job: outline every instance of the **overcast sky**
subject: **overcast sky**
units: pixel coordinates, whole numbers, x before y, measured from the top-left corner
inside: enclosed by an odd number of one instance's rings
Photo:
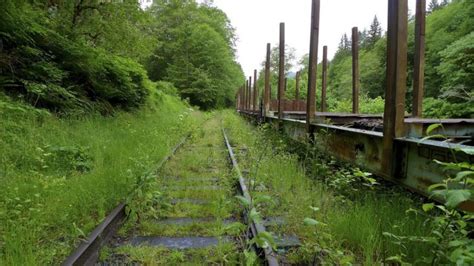
[[[269,41],[272,45],[278,44],[279,36],[279,22],[285,22],[286,32],[286,43],[296,49],[297,58],[309,52],[309,35],[311,11],[311,0],[214,0],[215,5],[221,9],[227,14],[237,31],[238,38],[237,47],[239,60],[247,77],[253,74],[253,69],[259,68],[261,62],[265,59],[266,45]],[[321,61],[322,46],[327,45],[330,59],[334,54],[341,37],[345,33],[350,34],[352,27],[357,26],[361,30],[369,27],[376,14],[385,32],[387,25],[387,6],[388,0],[321,0],[320,35],[318,60]],[[416,0],[408,0],[411,13],[414,13]]]

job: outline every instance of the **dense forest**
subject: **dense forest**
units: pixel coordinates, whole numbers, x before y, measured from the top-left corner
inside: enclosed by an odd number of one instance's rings
[[[239,64],[235,60],[235,33],[226,15],[209,2],[199,4],[194,1],[155,1],[154,6],[144,12],[136,0],[111,1],[83,0],[79,1],[2,1],[0,11],[2,19],[0,26],[0,85],[3,96],[22,100],[34,106],[62,113],[70,113],[94,110],[109,114],[114,109],[129,109],[139,107],[145,103],[148,96],[158,91],[179,95],[194,105],[206,109],[229,106],[234,100],[235,87],[243,83],[243,74]]]
[[[424,112],[425,117],[443,118],[474,117],[474,51],[474,6],[470,0],[455,0],[450,3],[446,1],[431,1],[429,5],[426,23],[426,51]],[[359,31],[359,41],[360,53],[359,57],[361,90],[361,113],[383,113],[383,108],[386,83],[385,71],[386,51],[386,37],[377,18],[374,16],[373,23],[367,28]],[[329,63],[328,88],[328,107],[330,111],[345,112],[350,112],[352,107],[351,99],[352,95],[352,74],[351,35],[343,34],[335,55]],[[287,97],[292,98],[295,94],[295,81],[289,70],[293,68],[301,68],[301,83],[300,88],[302,97],[306,98],[308,55],[296,61],[291,47],[287,47],[286,60],[287,64],[288,82]],[[410,16],[408,43],[408,51],[407,112],[411,112],[413,63],[414,59],[414,16]],[[276,98],[277,78],[277,69],[273,69],[272,95]],[[279,59],[273,56],[272,63],[276,67]],[[321,63],[318,67],[319,81],[321,78]],[[317,89],[320,94],[321,82],[317,81]],[[262,77],[259,81],[259,86],[263,87]],[[324,40],[320,40],[320,44],[324,44]],[[278,52],[274,48],[273,55]],[[319,93],[316,100],[320,100]],[[334,46],[328,49],[336,49]]]

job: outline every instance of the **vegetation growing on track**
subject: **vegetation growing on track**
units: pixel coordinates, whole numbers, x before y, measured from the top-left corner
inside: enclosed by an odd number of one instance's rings
[[[140,176],[146,175],[193,126],[192,118],[194,114],[178,98],[162,95],[161,99],[140,111],[132,113],[118,113],[113,117],[94,116],[79,118],[59,119],[54,116],[2,98],[6,105],[0,105],[0,113],[2,117],[2,126],[0,130],[0,227],[0,265],[24,265],[57,264],[116,206],[128,196]]]
[[[286,258],[292,263],[375,264],[387,262],[389,258],[402,252],[402,248],[383,235],[386,231],[415,236],[427,236],[431,230],[423,224],[424,219],[405,211],[410,208],[416,208],[419,204],[409,194],[400,189],[379,187],[376,180],[367,173],[346,166],[338,162],[329,160],[312,151],[300,158],[289,150],[308,150],[274,133],[266,125],[256,129],[234,114],[227,112],[224,119],[224,123],[229,133],[232,144],[247,149],[247,153],[240,153],[238,160],[242,168],[249,169],[250,189],[252,195],[268,195],[272,200],[256,207],[263,217],[274,216],[284,217],[285,225],[269,227],[269,231],[278,234],[293,234],[298,236],[304,245]],[[422,255],[429,256],[428,245],[421,243],[405,243],[406,261],[414,261]]]
[[[208,263],[213,264],[225,264],[236,265],[243,260],[242,244],[245,226],[240,221],[240,209],[234,196],[236,192],[234,188],[235,180],[232,176],[228,163],[220,128],[219,113],[210,114],[206,123],[201,120],[202,127],[194,131],[186,143],[166,165],[150,179],[145,188],[131,200],[130,208],[133,213],[119,232],[120,239],[125,239],[115,248],[107,248],[103,250],[101,258],[103,262],[114,263],[132,263],[160,265],[167,265],[175,263],[198,264]],[[133,246],[125,240],[136,236],[167,237],[216,237],[221,241],[216,247],[181,250],[174,250],[161,247],[152,247],[145,245]],[[171,223],[165,220],[176,218],[200,218],[206,221],[192,222],[184,225]],[[179,200],[187,200],[192,202],[179,202]]]

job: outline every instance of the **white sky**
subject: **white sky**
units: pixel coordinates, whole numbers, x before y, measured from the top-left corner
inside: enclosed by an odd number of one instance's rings
[[[238,38],[237,47],[239,60],[247,77],[253,74],[253,69],[260,69],[260,63],[265,59],[266,43],[277,44],[279,39],[279,23],[285,21],[286,43],[296,49],[297,59],[309,52],[309,35],[311,12],[311,0],[214,0],[215,5],[221,9],[227,14],[237,31]],[[334,54],[341,37],[345,32],[350,37],[352,27],[357,26],[361,30],[369,27],[376,14],[385,32],[387,25],[387,6],[388,0],[321,0],[320,34],[319,39],[319,52],[318,61],[322,58],[322,46],[327,45],[330,59]],[[408,0],[410,13],[414,13],[416,0]]]

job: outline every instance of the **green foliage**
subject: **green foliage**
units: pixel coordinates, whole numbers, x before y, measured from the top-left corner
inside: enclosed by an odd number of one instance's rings
[[[471,117],[473,113],[471,108],[473,99],[473,52],[474,10],[474,6],[470,0],[455,0],[448,4],[448,1],[432,3],[431,11],[427,17],[426,32],[425,97],[437,99],[428,101],[424,117]],[[368,33],[361,32],[361,49],[359,58],[360,72],[361,92],[371,98],[384,97],[386,85],[386,78],[385,73],[386,69],[386,36],[381,37],[376,29],[378,23],[374,20]],[[328,91],[333,101],[346,101],[351,98],[352,77],[351,66],[351,42],[345,33],[334,57],[329,65]],[[411,107],[413,62],[414,58],[414,20],[409,23],[408,56],[408,74],[407,112]]]
[[[235,150],[241,168],[249,170],[248,178],[251,196],[264,195],[277,204],[266,202],[256,207],[261,217],[281,217],[286,221],[282,227],[269,225],[267,230],[277,235],[297,235],[302,242],[301,246],[286,253],[286,263],[293,265],[346,265],[350,264],[361,265],[383,264],[386,259],[399,253],[401,248],[384,237],[382,232],[394,229],[394,233],[400,234],[407,232],[412,235],[425,236],[430,232],[423,224],[423,219],[406,215],[405,210],[416,205],[416,201],[409,198],[409,194],[393,187],[388,189],[384,186],[376,185],[379,181],[368,173],[329,158],[326,153],[319,151],[312,146],[292,141],[274,132],[270,124],[263,125],[257,129],[228,111],[224,116],[224,123]],[[425,243],[408,243],[407,260],[415,262],[418,257],[428,254]],[[324,134],[316,136],[317,140],[324,141]]]
[[[461,103],[450,103],[445,100],[428,97],[423,100],[423,110],[424,116],[428,117],[437,118],[470,118],[474,117],[474,106],[471,102],[467,102],[471,104]]]
[[[368,31],[365,30],[361,33],[359,33],[360,38],[361,47],[366,48],[371,48],[381,39],[382,35],[382,30],[380,22],[378,20],[377,16],[375,16],[373,21],[371,25],[370,26]]]
[[[464,43],[460,40],[458,45],[454,45],[455,42],[464,38],[471,34],[474,29],[474,7],[471,1],[467,0],[456,0],[448,5],[433,12],[427,17],[426,26],[426,73],[425,85],[426,96],[431,97],[438,97],[443,86],[445,76],[440,73],[438,68],[449,53],[443,50],[455,50]],[[467,54],[467,63],[472,56]],[[461,79],[456,82],[462,84]],[[450,62],[457,59],[453,58]],[[460,66],[462,70],[465,67]],[[451,49],[447,48],[451,46]]]
[[[23,103],[12,100],[0,93],[0,114],[2,118],[0,132],[0,224],[0,265],[32,265],[59,264],[85,235],[89,234],[104,217],[108,213],[128,196],[139,178],[149,173],[189,130],[191,123],[186,106],[174,97],[163,95],[161,101],[134,113],[117,112],[113,118],[96,115],[86,117],[61,119]],[[151,202],[156,202],[158,195],[152,195]]]
[[[469,99],[458,99],[461,100],[468,100],[471,104],[474,100],[474,31],[451,44],[444,50],[440,52],[441,58],[441,62],[437,69],[441,75],[443,84],[442,88],[442,92],[464,91],[468,93]]]
[[[71,112],[75,110],[86,110],[97,109],[104,113],[110,112],[115,108],[131,109],[140,106],[145,102],[150,89],[149,82],[145,71],[142,66],[132,60],[110,54],[104,50],[91,47],[80,42],[76,42],[64,37],[52,30],[45,13],[27,4],[15,4],[8,1],[0,12],[3,19],[0,29],[3,47],[0,52],[4,60],[0,60],[0,79],[3,91],[18,98],[23,98],[33,106],[61,112]]]
[[[243,73],[240,67],[235,61],[234,48],[233,44],[235,40],[234,31],[226,15],[220,10],[209,4],[198,5],[195,1],[155,1],[154,5],[149,9],[155,21],[158,44],[153,56],[148,61],[147,68],[153,80],[163,80],[173,83],[177,88],[182,98],[189,98],[190,103],[204,109],[217,108],[231,105],[235,100],[235,89],[243,83]]]
[[[382,114],[384,111],[384,106],[385,100],[380,97],[374,98],[365,97],[359,98],[359,104],[360,112],[366,114]],[[340,100],[334,100],[330,97],[327,99],[328,103],[328,110],[332,112],[344,112],[348,113],[352,111],[352,99]]]
[[[62,36],[66,36],[75,42],[80,42],[92,47],[101,48],[113,54],[134,59],[142,63],[151,54],[154,47],[156,37],[152,34],[150,25],[152,24],[150,15],[145,11],[140,8],[139,1],[130,0],[112,1],[83,0],[79,1],[58,0],[52,1],[26,1],[20,0],[19,2],[33,2],[35,7],[39,10],[47,11],[45,20],[41,19],[41,23],[47,24],[48,27],[58,33]]]
[[[445,203],[443,204],[433,202],[422,204],[422,211],[414,209],[407,210],[408,213],[413,213],[425,219],[424,224],[428,225],[431,231],[429,235],[423,236],[415,236],[404,233],[398,235],[388,232],[384,232],[384,235],[393,240],[393,242],[402,247],[402,253],[396,256],[401,263],[405,260],[407,250],[406,245],[409,243],[422,243],[427,244],[430,252],[430,256],[420,256],[418,263],[437,265],[451,264],[462,265],[470,265],[474,263],[474,242],[470,234],[474,225],[473,220],[473,213],[470,211],[462,211],[458,210],[465,202],[474,200],[474,165],[468,162],[443,162],[435,160],[435,162],[446,170],[447,176],[441,183],[434,184],[428,187],[433,197]],[[440,124],[434,124],[429,127],[426,132],[429,138],[432,131],[443,126]],[[453,157],[456,158],[456,150],[452,148]]]
[[[179,94],[178,90],[172,83],[163,81],[160,81],[156,83],[156,87],[158,91],[161,91],[169,95],[175,96],[179,96]]]
[[[49,169],[53,169],[58,172],[63,173],[69,174],[73,171],[76,171],[80,173],[85,172],[91,170],[93,159],[89,154],[86,148],[75,145],[70,146],[53,146],[37,147],[38,152],[42,156],[37,158],[42,165],[41,166],[42,170]]]

